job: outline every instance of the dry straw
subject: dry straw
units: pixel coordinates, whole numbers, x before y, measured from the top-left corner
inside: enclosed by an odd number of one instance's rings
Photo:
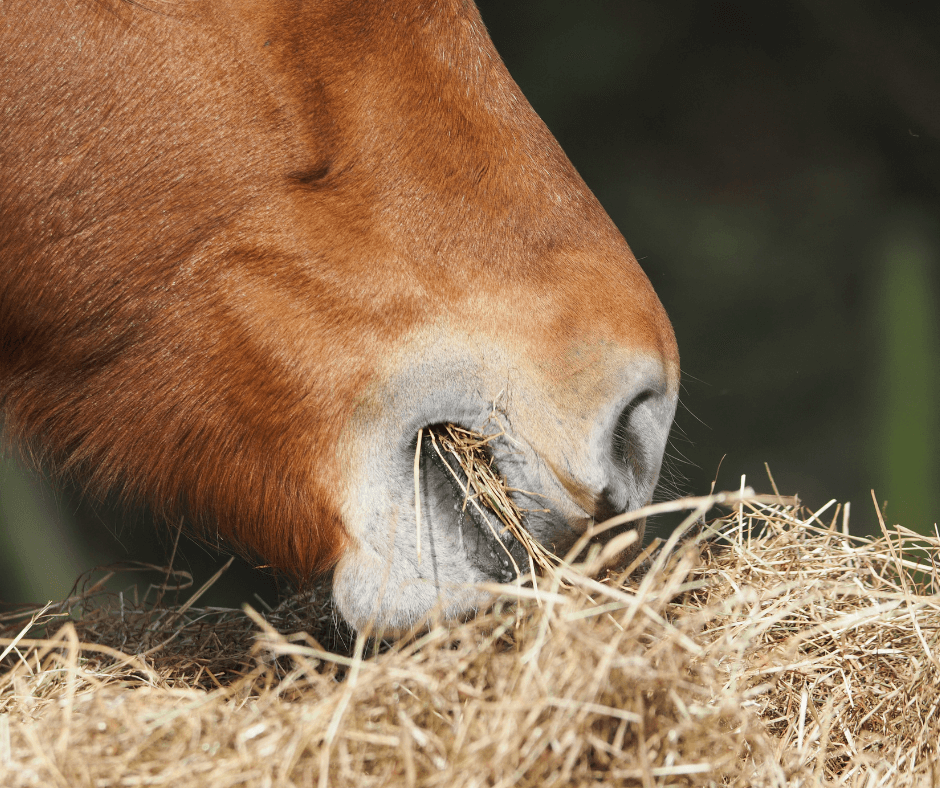
[[[335,630],[329,608],[292,600],[265,614],[178,605],[104,594],[99,587],[59,605],[5,614],[0,623],[0,784],[4,786],[375,786],[816,786],[938,786],[940,604],[936,571],[940,540],[882,524],[879,538],[854,538],[847,534],[847,511],[831,503],[815,514],[744,493],[722,496],[732,513],[694,529],[693,521],[720,497],[693,500],[683,539],[649,554],[645,576],[594,578],[563,564],[539,588],[502,586],[491,608],[464,625],[438,625],[392,644],[375,644]],[[161,589],[179,580],[161,577]]]
[[[525,514],[511,496],[512,491],[496,470],[488,445],[503,433],[484,436],[452,424],[442,424],[429,429],[431,446],[451,475],[464,496],[463,508],[473,507],[498,540],[507,532],[524,547],[528,559],[530,575],[535,578],[538,570],[550,573],[560,561],[557,557],[532,538],[523,525]],[[507,555],[514,566],[517,575],[523,575],[521,569],[507,549]],[[494,516],[503,527],[497,531],[490,520]],[[448,457],[454,459],[454,464],[448,461]],[[455,463],[461,472],[454,470]]]

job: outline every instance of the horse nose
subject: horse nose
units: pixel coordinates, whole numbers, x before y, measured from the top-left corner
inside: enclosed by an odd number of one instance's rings
[[[567,473],[561,474],[563,483],[579,508],[597,524],[622,513],[640,508],[650,502],[658,480],[667,441],[677,402],[676,386],[670,384],[660,364],[642,363],[621,376],[627,381],[627,393],[608,398],[591,419],[590,438],[578,447],[571,448],[582,457],[566,456]]]

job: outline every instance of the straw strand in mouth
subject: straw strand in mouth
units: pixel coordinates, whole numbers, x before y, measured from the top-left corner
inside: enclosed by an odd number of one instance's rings
[[[498,472],[489,445],[500,433],[486,436],[452,424],[443,424],[431,427],[428,431],[435,449],[441,454],[441,460],[446,453],[452,457],[466,476],[464,510],[469,504],[481,507],[491,512],[503,526],[503,533],[508,532],[523,546],[529,559],[529,568],[534,578],[537,571],[550,572],[558,566],[560,559],[538,542],[524,527],[524,512],[512,498],[506,481]],[[450,463],[445,461],[445,465],[453,472]]]

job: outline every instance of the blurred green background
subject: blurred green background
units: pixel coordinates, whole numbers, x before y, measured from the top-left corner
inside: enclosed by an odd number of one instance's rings
[[[870,489],[887,505],[888,520],[927,532],[940,517],[940,451],[937,447],[940,352],[940,5],[864,2],[647,2],[595,0],[481,0],[481,13],[511,73],[627,238],[673,319],[682,355],[685,383],[661,496],[706,492],[715,478],[719,488],[737,488],[744,473],[755,486],[769,491],[764,462],[769,463],[779,488],[818,508],[831,498],[852,502],[852,531],[871,531],[876,524]],[[43,600],[67,593],[78,573],[105,559],[159,557],[162,544],[142,514],[137,528],[120,525],[105,502],[83,502],[74,490],[55,492],[8,461],[0,461],[0,600]],[[221,560],[196,547],[185,560],[197,571],[207,572]],[[235,588],[246,590],[248,571],[242,568]]]

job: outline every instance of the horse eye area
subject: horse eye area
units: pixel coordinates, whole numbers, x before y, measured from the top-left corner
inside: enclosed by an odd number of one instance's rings
[[[499,579],[506,582],[537,568],[546,569],[551,566],[550,555],[525,528],[525,513],[511,496],[511,491],[504,477],[500,474],[491,444],[498,435],[487,436],[450,423],[432,425],[421,430],[416,440],[420,440],[416,470],[416,490],[422,518],[427,517],[434,522],[449,521],[456,528],[467,555],[474,561],[481,560],[490,572],[496,565]]]

